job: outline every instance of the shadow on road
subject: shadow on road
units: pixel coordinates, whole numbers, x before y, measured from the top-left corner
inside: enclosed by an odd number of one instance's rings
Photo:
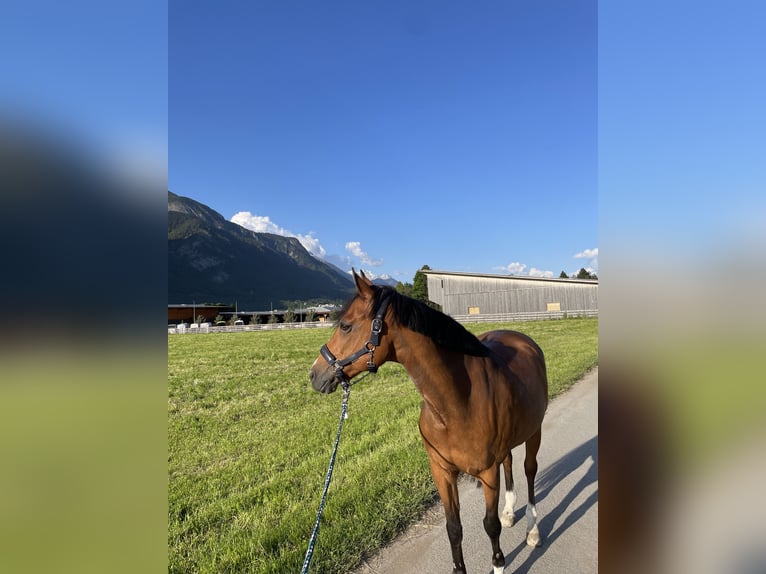
[[[543,546],[532,549],[525,561],[513,570],[514,574],[526,574],[535,562],[561,535],[578,522],[591,507],[595,505],[598,499],[598,490],[596,490],[575,508],[570,510],[570,506],[588,486],[597,482],[598,478],[598,436],[596,435],[539,473],[536,482],[536,498],[538,506],[564,478],[590,460],[587,472],[561,500],[556,506],[541,516],[538,526],[543,539]],[[505,565],[506,569],[526,546],[525,537],[523,542],[512,551],[506,555]],[[525,509],[521,508],[521,515],[516,517],[522,527],[526,528]]]

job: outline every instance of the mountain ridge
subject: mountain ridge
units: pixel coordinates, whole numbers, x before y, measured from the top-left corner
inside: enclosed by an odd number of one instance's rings
[[[252,231],[227,220],[219,213],[198,201],[168,191],[168,302],[213,301],[239,305],[240,309],[260,310],[289,306],[298,301],[342,302],[353,294],[353,279],[338,268],[316,258],[307,251],[296,238]]]

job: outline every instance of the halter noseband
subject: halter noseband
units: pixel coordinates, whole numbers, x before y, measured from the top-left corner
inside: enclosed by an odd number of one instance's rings
[[[390,296],[384,298],[375,317],[372,321],[370,338],[359,350],[343,359],[337,359],[329,349],[326,344],[321,347],[320,354],[327,362],[331,366],[335,369],[335,375],[338,380],[342,382],[348,382],[343,372],[344,367],[354,362],[365,354],[369,354],[369,359],[367,363],[367,370],[371,373],[376,373],[378,369],[374,362],[374,352],[380,341],[380,336],[383,325],[383,319],[386,313],[390,300]]]

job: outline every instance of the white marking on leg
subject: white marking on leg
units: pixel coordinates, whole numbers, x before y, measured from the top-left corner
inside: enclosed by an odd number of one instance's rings
[[[504,570],[504,566],[494,566],[493,569],[493,574],[502,574]]]
[[[516,500],[516,495],[513,489],[505,491],[505,505],[501,515],[501,524],[505,527],[509,527],[513,526],[515,520],[514,511],[514,507]]]
[[[537,524],[537,511],[534,504],[527,504],[526,512],[527,522],[527,545],[536,547],[541,545],[541,539]]]

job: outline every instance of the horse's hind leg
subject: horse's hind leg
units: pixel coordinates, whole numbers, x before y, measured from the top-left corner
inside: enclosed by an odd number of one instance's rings
[[[515,520],[514,509],[516,498],[512,473],[512,455],[510,452],[502,463],[504,471],[505,485],[505,505],[500,518],[502,525],[506,527],[509,527],[513,526]]]
[[[502,574],[505,564],[505,557],[500,547],[499,539],[502,528],[498,513],[499,491],[500,481],[499,470],[499,466],[495,466],[478,475],[482,483],[486,506],[486,511],[484,521],[484,527],[486,532],[490,539],[492,547],[492,561],[494,574]]]
[[[527,524],[527,544],[530,546],[541,546],[541,539],[537,524],[537,512],[535,504],[535,496],[534,487],[535,479],[538,467],[537,460],[537,455],[541,441],[541,430],[539,429],[535,434],[526,441],[526,454],[524,465],[528,488],[528,502],[526,510]]]

